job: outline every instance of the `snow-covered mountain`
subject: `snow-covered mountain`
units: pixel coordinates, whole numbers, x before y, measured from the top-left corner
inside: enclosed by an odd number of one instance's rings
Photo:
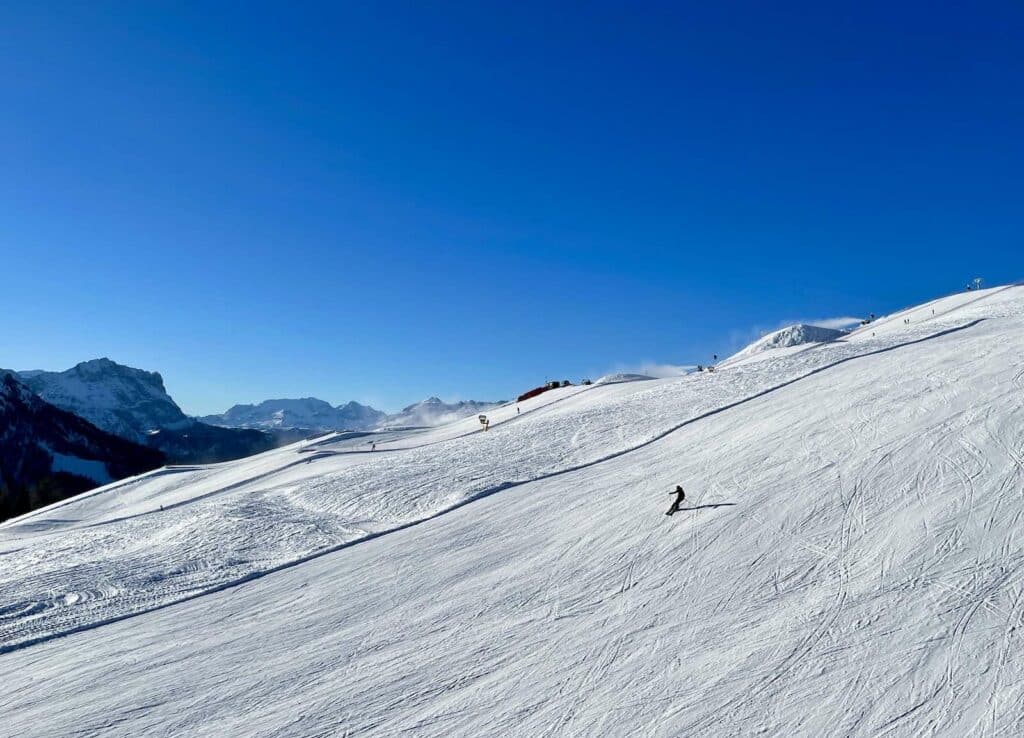
[[[29,371],[19,373],[20,379],[36,394],[49,403],[84,418],[97,427],[124,438],[142,442],[152,430],[161,428],[181,429],[191,422],[167,393],[160,374],[122,365],[107,358],[102,358],[83,362],[63,372]]]
[[[0,372],[0,520],[109,482],[155,468],[163,463],[162,454],[102,431],[83,419],[43,401],[10,372]]]
[[[294,434],[276,428],[256,429],[215,427],[186,416],[166,391],[160,373],[131,368],[104,358],[83,362],[64,372],[24,371],[16,373],[20,380],[37,395],[55,406],[79,416],[107,432],[158,450],[172,463],[210,463],[231,460],[262,452],[294,439]]]
[[[772,332],[755,341],[724,361],[721,366],[735,363],[761,354],[779,349],[785,349],[810,344],[825,343],[837,340],[847,335],[847,331],[805,324],[795,324]]]
[[[490,411],[494,408],[500,406],[501,402],[462,401],[454,403],[446,403],[437,397],[432,397],[404,408],[398,413],[388,416],[379,422],[379,426],[392,428],[401,427],[433,427]]]
[[[367,430],[376,426],[387,415],[371,407],[352,402],[335,407],[320,399],[310,397],[298,399],[281,399],[267,400],[255,405],[235,405],[222,414],[206,416],[199,419],[206,423],[226,427],[268,429],[307,429],[317,431],[342,430]]]
[[[343,419],[344,417],[346,424],[337,429],[362,430],[368,430],[377,426],[386,418],[387,414],[370,406],[360,404],[355,401],[351,401],[335,408]]]
[[[1024,726],[1024,555],[1021,544],[1024,425],[1024,286],[953,295],[885,318],[811,350],[764,351],[762,360],[668,379],[558,388],[490,411],[489,431],[470,417],[429,431],[380,433],[372,453],[363,438],[334,434],[214,467],[169,468],[0,524],[0,673],[5,733],[25,738],[59,735],[285,735],[1013,736]],[[687,489],[684,510],[665,516],[676,484]]]

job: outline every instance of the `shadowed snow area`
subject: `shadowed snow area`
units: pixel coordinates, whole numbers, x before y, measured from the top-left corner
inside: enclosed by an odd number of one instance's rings
[[[0,525],[0,677],[5,731],[18,736],[179,734],[206,735],[805,735],[1020,734],[1024,724],[1024,561],[1019,534],[1024,516],[1024,288],[1008,287],[954,295],[879,320],[829,343],[808,344],[718,371],[669,379],[564,388],[492,410],[487,433],[475,417],[430,430],[371,436],[333,435],[213,467],[164,468],[81,496]],[[687,488],[686,511],[665,517],[676,483]]]

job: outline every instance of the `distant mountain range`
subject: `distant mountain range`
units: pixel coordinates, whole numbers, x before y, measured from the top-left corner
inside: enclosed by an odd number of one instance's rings
[[[223,427],[271,430],[302,429],[318,432],[337,430],[367,431],[381,428],[402,427],[430,427],[489,410],[502,403],[470,401],[446,403],[435,396],[407,407],[397,414],[390,415],[371,407],[354,402],[333,406],[325,401],[315,398],[266,400],[256,405],[236,405],[221,415],[211,415],[199,418],[202,422]]]
[[[393,415],[354,401],[335,406],[316,398],[266,400],[255,405],[237,404],[224,413],[195,418],[186,415],[167,392],[160,374],[126,366],[104,357],[80,363],[70,369],[60,372],[34,370],[11,372],[35,394],[48,403],[84,418],[100,429],[134,442],[163,448],[176,461],[196,461],[195,439],[200,437],[225,448],[233,448],[231,458],[272,447],[275,440],[294,441],[296,431],[321,432],[336,430],[365,431],[383,427],[422,427],[438,425],[490,409],[500,403],[473,401],[446,403],[435,396],[414,404]],[[268,440],[250,433],[232,439],[210,428],[263,431],[271,434]],[[210,454],[200,454],[209,461]],[[194,448],[186,454],[185,447]]]
[[[347,430],[365,430],[373,428],[386,417],[385,413],[371,407],[352,402],[335,407],[322,400],[311,398],[266,400],[256,405],[235,405],[221,415],[211,415],[199,418],[202,422],[225,427],[263,429],[308,429],[314,431]]]

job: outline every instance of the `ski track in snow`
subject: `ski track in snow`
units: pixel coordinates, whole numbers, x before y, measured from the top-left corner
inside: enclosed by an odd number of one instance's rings
[[[490,412],[492,429],[481,433],[473,418],[425,433],[392,435],[371,454],[345,439],[324,438],[228,464],[161,471],[103,488],[0,526],[0,671],[8,687],[4,712],[19,735],[181,733],[326,735],[362,733],[584,735],[600,734],[1015,735],[1022,729],[1024,576],[1017,532],[1022,521],[1024,288],[1006,288],[949,297],[881,320],[845,339],[707,374],[647,382],[558,390]],[[668,491],[681,480],[695,509],[667,519]],[[50,675],[45,696],[33,684],[38,675]]]

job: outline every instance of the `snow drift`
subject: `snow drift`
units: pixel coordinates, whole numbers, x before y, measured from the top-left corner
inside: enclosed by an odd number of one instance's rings
[[[736,363],[741,360],[750,358],[766,352],[811,344],[825,343],[837,340],[847,335],[848,331],[805,324],[795,324],[769,333],[746,347],[724,361],[720,366]]]

